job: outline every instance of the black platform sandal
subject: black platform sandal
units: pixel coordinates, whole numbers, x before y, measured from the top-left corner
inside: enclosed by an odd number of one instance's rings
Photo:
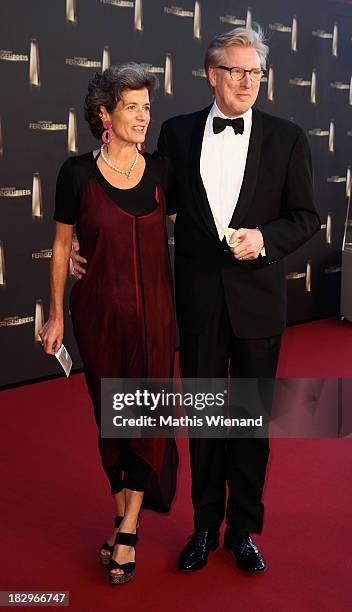
[[[129,582],[133,577],[135,572],[136,562],[131,562],[120,564],[114,560],[110,560],[108,568],[109,579],[111,584],[121,584]],[[137,534],[133,534],[121,532],[118,532],[116,537],[115,544],[120,544],[128,546],[135,547],[137,543],[138,538]],[[115,569],[119,569],[123,570],[124,574],[112,574],[111,571]]]
[[[115,544],[115,542],[111,545],[110,546],[106,540],[101,546],[99,549],[99,558],[102,564],[107,565],[110,563]],[[114,524],[114,528],[118,529],[124,517],[122,516],[116,516],[115,519]],[[102,554],[104,550],[110,554]]]

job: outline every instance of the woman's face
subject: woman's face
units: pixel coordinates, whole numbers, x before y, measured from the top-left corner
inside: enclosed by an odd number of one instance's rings
[[[127,89],[122,92],[122,98],[118,103],[112,113],[108,114],[103,111],[103,118],[108,117],[112,123],[112,129],[115,139],[128,143],[139,144],[145,141],[146,132],[150,121],[150,108],[149,93],[146,87],[138,90]]]

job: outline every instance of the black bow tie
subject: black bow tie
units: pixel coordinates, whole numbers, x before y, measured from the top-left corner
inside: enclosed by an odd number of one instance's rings
[[[223,131],[227,126],[231,126],[233,129],[235,134],[243,134],[244,130],[244,122],[243,118],[227,119],[222,118],[217,116],[213,118],[213,131],[215,135]]]

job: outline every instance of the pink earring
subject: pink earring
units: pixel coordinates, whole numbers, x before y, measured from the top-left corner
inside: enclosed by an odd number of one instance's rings
[[[105,144],[109,144],[112,141],[113,137],[111,130],[112,124],[110,120],[104,120],[103,123],[104,130],[102,134],[102,140]]]

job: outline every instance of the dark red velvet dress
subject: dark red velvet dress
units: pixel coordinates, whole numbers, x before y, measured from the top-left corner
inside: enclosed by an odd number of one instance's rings
[[[84,366],[88,387],[93,402],[98,428],[100,425],[100,378],[140,377],[171,378],[173,371],[174,341],[175,324],[172,283],[165,220],[165,199],[160,172],[153,170],[155,184],[153,210],[147,214],[138,216],[129,213],[112,200],[92,157],[81,156],[67,161],[70,167],[65,170],[78,181],[71,180],[76,200],[76,231],[80,245],[80,254],[88,260],[86,275],[73,286],[70,299],[70,308],[75,334]],[[121,489],[121,480],[127,467],[133,471],[133,460],[149,468],[143,506],[162,511],[169,509],[175,490],[178,459],[175,441],[171,439],[146,439],[124,440],[99,437],[99,446],[103,467],[109,479],[113,494]],[[58,185],[55,219],[61,221],[58,201],[62,196]],[[147,164],[156,164],[157,160],[148,159]]]

